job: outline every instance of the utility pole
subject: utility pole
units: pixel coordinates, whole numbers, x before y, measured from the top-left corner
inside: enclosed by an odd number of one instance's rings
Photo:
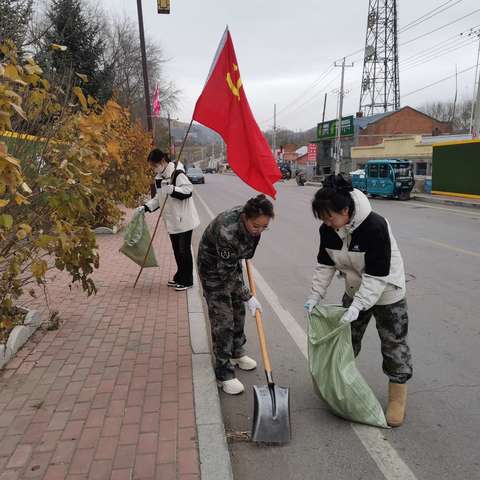
[[[479,71],[480,49],[480,28],[475,30],[473,28],[469,33],[465,34],[470,37],[472,36],[476,36],[479,42],[478,47],[474,83],[474,89],[473,93],[470,121],[470,126],[469,131],[473,138],[478,138],[480,134],[480,80]]]
[[[140,46],[142,58],[142,65],[144,85],[146,109],[147,125],[148,131],[153,131],[152,122],[150,96],[148,75],[144,32],[143,19],[142,5],[141,0],[137,0],[137,9],[139,26],[140,42]]]
[[[278,161],[276,154],[276,104],[274,104],[274,123],[273,127],[272,144],[272,152],[276,161]]]
[[[327,102],[327,93],[325,93],[324,98],[323,110],[322,117],[322,127],[325,121],[326,106]],[[317,151],[316,168],[316,174],[319,175],[320,175],[320,160],[318,152]],[[317,146],[317,150],[319,148],[320,144],[318,144]]]
[[[352,63],[347,66],[345,62],[346,58],[344,57],[341,65],[337,65],[335,61],[335,67],[342,67],[341,79],[341,83],[339,95],[339,102],[337,124],[336,132],[335,151],[335,173],[336,175],[340,173],[341,155],[341,129],[343,109],[344,89],[344,81],[345,67],[352,67],[355,65]]]

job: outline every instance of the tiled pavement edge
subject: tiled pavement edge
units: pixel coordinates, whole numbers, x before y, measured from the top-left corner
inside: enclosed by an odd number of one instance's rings
[[[94,479],[129,480],[140,479],[185,480],[204,479],[231,479],[231,469],[208,346],[207,330],[198,288],[187,294],[168,289],[166,283],[175,269],[169,237],[161,226],[154,242],[159,268],[145,269],[136,288],[132,288],[139,267],[117,252],[123,240],[121,234],[98,236],[102,264],[93,276],[100,291],[89,299],[78,287],[68,288],[68,279],[58,272],[49,289],[51,307],[59,311],[62,324],[59,330],[36,334],[0,373],[0,480],[34,479],[51,480],[64,479],[79,480]],[[45,311],[44,302],[40,296],[28,306]],[[157,216],[149,216],[149,222],[153,222]]]
[[[202,480],[229,480],[233,479],[230,457],[226,441],[224,425],[221,410],[216,381],[212,365],[207,324],[202,304],[200,289],[197,282],[188,292],[188,306],[192,352],[193,379],[194,387],[195,409]],[[195,271],[195,278],[199,278]]]

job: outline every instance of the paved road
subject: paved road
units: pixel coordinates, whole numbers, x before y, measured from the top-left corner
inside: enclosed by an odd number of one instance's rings
[[[262,367],[255,372],[238,374],[247,387],[247,393],[239,397],[221,396],[226,429],[234,436],[230,446],[235,478],[239,480],[265,479],[337,479],[399,480],[480,479],[480,453],[478,437],[480,432],[480,324],[478,315],[480,299],[480,214],[469,210],[398,201],[376,200],[372,202],[374,209],[389,219],[405,260],[408,282],[408,295],[410,314],[410,341],[414,357],[414,376],[409,384],[408,419],[402,428],[388,431],[357,427],[330,414],[313,392],[304,355],[289,332],[270,305],[273,293],[290,316],[305,330],[305,323],[302,305],[308,292],[318,246],[318,224],[310,213],[310,201],[315,191],[314,187],[299,187],[292,183],[279,184],[275,219],[269,231],[264,233],[254,260],[255,267],[271,289],[267,297],[259,296],[264,306],[264,317],[273,367],[278,384],[290,387],[292,410],[293,440],[289,445],[280,447],[258,446],[241,440],[243,432],[250,430],[253,407],[251,385],[265,383]],[[196,200],[203,224],[194,235],[194,249],[204,227],[210,220],[209,215],[242,203],[256,193],[234,176],[206,175],[206,184],[195,188],[203,201]],[[375,328],[370,325],[357,365],[383,405],[386,401],[387,380],[382,372],[378,338]],[[247,327],[249,352],[260,361],[253,320]],[[337,303],[342,293],[341,285],[336,279],[329,292],[328,301]]]

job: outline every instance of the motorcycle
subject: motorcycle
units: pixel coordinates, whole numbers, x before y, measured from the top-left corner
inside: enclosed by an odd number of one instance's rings
[[[304,186],[306,182],[306,175],[304,171],[297,171],[296,174],[296,182],[298,186]]]

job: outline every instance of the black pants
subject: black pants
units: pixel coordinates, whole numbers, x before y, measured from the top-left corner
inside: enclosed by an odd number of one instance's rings
[[[192,230],[176,234],[169,234],[171,241],[177,266],[177,271],[173,277],[173,281],[180,285],[187,286],[193,285],[193,262],[191,248]]]

